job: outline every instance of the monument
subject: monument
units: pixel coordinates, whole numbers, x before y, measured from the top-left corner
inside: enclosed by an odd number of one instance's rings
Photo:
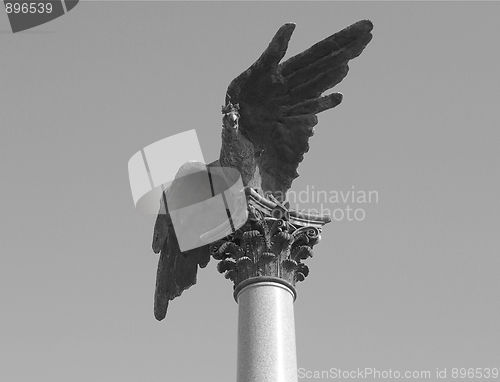
[[[297,169],[309,147],[309,138],[313,135],[318,113],[336,107],[342,100],[341,93],[322,94],[336,85],[347,75],[349,61],[359,55],[371,40],[372,22],[362,20],[317,43],[301,53],[281,63],[296,25],[289,22],[280,28],[258,60],[229,84],[222,112],[222,143],[219,160],[206,165],[213,193],[215,183],[220,182],[229,188],[234,182],[234,172],[240,177],[245,201],[245,218],[238,223],[237,228],[231,219],[235,210],[224,200],[232,231],[222,238],[223,225],[196,237],[201,240],[197,247],[181,251],[177,233],[189,233],[190,227],[200,223],[196,215],[175,220],[173,216],[174,205],[182,205],[176,200],[196,199],[197,187],[190,187],[183,172],[163,193],[153,235],[153,251],[160,254],[157,273],[154,312],[158,321],[165,318],[169,302],[196,283],[197,270],[206,266],[212,256],[218,262],[218,271],[233,282],[234,297],[239,306],[237,382],[297,381],[297,373],[293,303],[297,295],[295,285],[307,277],[310,271],[304,261],[311,257],[313,246],[319,242],[322,226],[330,221],[329,216],[318,216],[291,210],[285,195],[297,175]]]

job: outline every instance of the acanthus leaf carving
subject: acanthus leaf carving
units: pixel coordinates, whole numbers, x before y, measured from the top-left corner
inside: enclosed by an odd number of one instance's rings
[[[233,234],[211,244],[210,251],[215,260],[219,260],[218,269],[219,273],[225,273],[225,277],[233,281],[235,287],[243,281],[252,277],[267,276],[280,278],[294,285],[299,281],[303,281],[309,275],[309,268],[302,262],[312,256],[314,245],[318,243],[320,239],[321,227],[330,220],[326,217],[311,215],[304,215],[288,209],[288,203],[283,205],[266,199],[251,191],[247,191],[249,216],[247,222]]]

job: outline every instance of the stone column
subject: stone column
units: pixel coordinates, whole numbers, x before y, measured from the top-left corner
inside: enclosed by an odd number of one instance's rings
[[[303,281],[310,271],[302,261],[312,256],[312,248],[320,239],[321,227],[330,221],[329,217],[305,214],[288,209],[288,203],[280,204],[277,200],[269,201],[250,188],[246,188],[249,217],[247,223],[232,235],[211,245],[211,253],[216,260],[220,260],[218,270],[234,283],[234,297],[239,306],[238,327],[237,382],[297,382],[297,367],[293,303],[296,297],[295,285],[297,281]]]
[[[295,288],[279,281],[282,279],[267,277],[255,277],[242,282],[235,294],[239,306],[238,321],[237,382],[274,382],[278,381],[297,382],[297,368],[295,334],[293,303],[295,298]]]

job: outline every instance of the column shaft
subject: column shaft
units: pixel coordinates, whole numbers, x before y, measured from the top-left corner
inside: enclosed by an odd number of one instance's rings
[[[294,313],[293,309],[294,293],[291,289],[281,283],[269,281],[253,282],[243,287],[236,297],[239,306],[238,323],[237,382],[297,382],[297,370]]]

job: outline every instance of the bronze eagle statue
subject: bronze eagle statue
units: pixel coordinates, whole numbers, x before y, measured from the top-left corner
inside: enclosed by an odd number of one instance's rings
[[[348,62],[361,54],[372,38],[372,23],[368,20],[362,20],[332,35],[281,63],[296,25],[288,22],[280,28],[258,60],[229,84],[223,109],[222,142],[219,159],[206,167],[232,168],[238,170],[244,186],[251,187],[282,202],[294,178],[298,176],[297,169],[309,147],[309,139],[314,133],[313,127],[318,123],[317,114],[340,104],[343,96],[339,93],[321,95],[339,83],[348,74]],[[183,252],[180,250],[166,201],[175,199],[175,195],[191,191],[183,189],[182,180],[176,178],[160,199],[160,209],[154,228],[152,248],[154,252],[160,254],[157,273],[154,309],[156,320],[165,318],[169,302],[196,283],[197,269],[205,267],[210,259],[209,244]]]

